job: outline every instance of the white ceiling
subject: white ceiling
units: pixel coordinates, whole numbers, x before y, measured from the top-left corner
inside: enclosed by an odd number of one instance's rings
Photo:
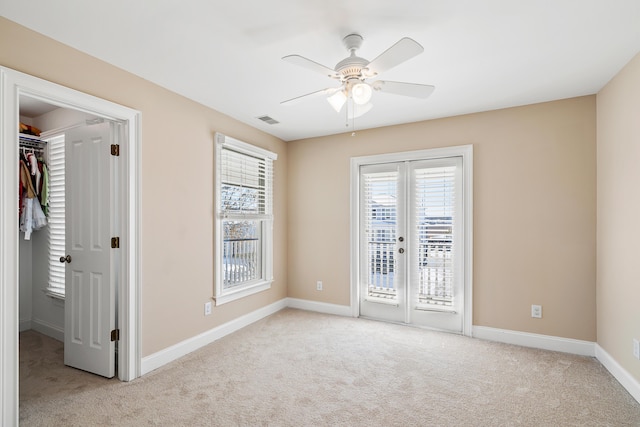
[[[344,114],[337,114],[321,96],[290,106],[280,106],[282,100],[336,85],[333,80],[281,60],[284,55],[299,54],[331,68],[348,54],[341,43],[344,36],[355,31],[365,38],[358,55],[371,60],[404,36],[410,37],[424,46],[426,52],[379,76],[384,79],[436,85],[436,91],[426,100],[374,92],[372,111],[354,121],[357,129],[385,126],[597,93],[640,49],[640,1],[636,0],[326,0],[186,0],[111,0],[107,2],[80,0],[0,0],[0,12],[3,16],[287,141],[348,131]],[[269,126],[256,117],[268,115],[281,123]]]

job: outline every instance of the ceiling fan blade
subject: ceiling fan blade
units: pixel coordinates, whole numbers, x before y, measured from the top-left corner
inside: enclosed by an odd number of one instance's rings
[[[282,58],[284,60],[290,63],[309,69],[313,71],[318,72],[331,78],[337,78],[338,76],[335,70],[329,68],[316,62],[304,57],[297,55],[289,55]]]
[[[415,40],[405,37],[389,48],[368,64],[366,68],[368,69],[367,76],[373,76],[379,74],[396,66],[416,56],[424,51],[424,48],[418,43]]]
[[[292,105],[304,99],[316,97],[316,96],[325,94],[330,95],[334,93],[343,87],[339,87],[337,88],[327,88],[309,93],[304,95],[298,96],[281,102],[280,105]]]
[[[426,85],[422,84],[399,82],[378,80],[372,83],[373,90],[417,98],[427,98],[434,91],[435,87],[431,85]]]

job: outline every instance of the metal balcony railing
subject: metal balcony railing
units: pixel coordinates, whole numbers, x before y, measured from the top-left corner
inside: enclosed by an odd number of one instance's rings
[[[259,262],[259,245],[260,243],[258,238],[249,238],[247,239],[225,239],[223,242],[223,250],[224,288],[229,289],[260,277]]]
[[[417,290],[419,303],[427,305],[451,306],[453,301],[453,280],[452,247],[451,240],[445,239],[423,242],[418,245],[418,256],[417,277],[418,283]],[[396,242],[382,241],[368,241],[368,288],[369,296],[384,299],[394,299],[396,295],[396,289],[395,276],[396,268],[394,256],[397,249]]]

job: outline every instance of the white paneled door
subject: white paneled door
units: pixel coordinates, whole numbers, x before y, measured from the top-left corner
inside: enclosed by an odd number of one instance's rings
[[[111,341],[111,332],[115,327],[115,276],[112,272],[111,239],[112,174],[110,148],[110,122],[74,128],[66,133],[66,184],[65,188],[66,232],[66,259],[61,259],[66,265],[65,325],[64,364],[110,378],[115,375],[115,342]]]
[[[383,320],[413,324],[459,333],[463,331],[464,289],[461,257],[462,239],[462,157],[451,157],[442,159],[420,160],[360,166],[360,186],[359,209],[360,236],[359,241],[360,315]]]

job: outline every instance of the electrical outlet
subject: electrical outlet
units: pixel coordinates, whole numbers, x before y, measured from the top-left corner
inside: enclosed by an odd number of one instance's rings
[[[636,359],[640,359],[640,342],[639,340],[634,338],[633,341],[633,355]]]
[[[211,314],[212,310],[212,302],[206,302],[204,306],[204,315],[206,316]]]
[[[317,281],[316,288],[317,291],[322,291],[323,289],[323,285],[322,281]]]
[[[542,318],[542,306],[540,305],[532,305],[531,308],[531,317],[534,318]]]

